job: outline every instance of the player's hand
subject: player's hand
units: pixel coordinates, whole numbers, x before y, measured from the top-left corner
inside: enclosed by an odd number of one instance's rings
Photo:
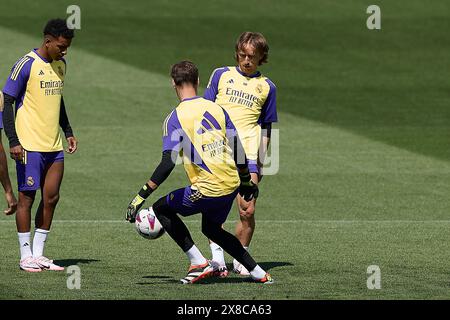
[[[15,213],[17,209],[17,201],[12,191],[11,192],[7,192],[6,191],[5,196],[8,206],[8,208],[4,210],[4,214],[7,215],[11,215]]]
[[[130,202],[127,208],[126,213],[125,219],[131,223],[133,223],[135,222],[135,218],[137,213],[144,203],[145,201],[145,199],[138,195],[136,195],[134,199]]]
[[[77,146],[78,142],[75,137],[72,136],[67,138],[68,148],[66,150],[69,154],[73,154],[77,149]]]
[[[257,198],[259,193],[259,190],[257,185],[250,180],[251,181],[245,182],[241,182],[239,189],[239,193],[243,199],[247,202]]]
[[[240,216],[243,217],[249,218],[253,215],[255,211],[256,199],[253,199],[247,202],[240,196],[238,196],[237,199],[238,199],[237,204],[238,202],[238,208]]]
[[[20,144],[11,148],[10,149],[10,156],[13,160],[20,161],[23,163],[24,163],[24,157],[25,155],[24,150]]]

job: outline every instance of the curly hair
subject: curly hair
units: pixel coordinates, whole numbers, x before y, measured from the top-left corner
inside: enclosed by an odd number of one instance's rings
[[[48,21],[43,31],[44,35],[50,35],[57,38],[61,36],[65,38],[66,39],[72,39],[74,36],[74,30],[69,28],[68,27],[66,22],[67,21],[59,18],[55,19],[52,19]]]

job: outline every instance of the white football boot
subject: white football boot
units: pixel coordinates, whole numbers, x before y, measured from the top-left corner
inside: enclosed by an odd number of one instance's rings
[[[51,260],[43,256],[42,256],[35,258],[36,263],[43,269],[45,270],[58,271],[63,271],[64,269],[64,267],[59,266],[53,263],[53,260]]]
[[[40,266],[31,255],[21,260],[20,261],[19,265],[20,269],[29,272],[41,272],[42,270]]]
[[[215,277],[223,278],[227,277],[229,273],[226,265],[221,265],[219,262],[211,260],[210,262],[213,267],[214,270],[213,275]]]

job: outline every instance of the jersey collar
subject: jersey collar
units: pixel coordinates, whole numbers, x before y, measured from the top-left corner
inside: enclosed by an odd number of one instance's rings
[[[253,78],[258,77],[262,74],[258,71],[255,73],[251,75],[247,75],[242,72],[237,65],[236,68],[235,66],[237,72],[243,76],[249,78]]]
[[[202,97],[198,96],[193,96],[195,97],[187,98],[184,99],[180,102],[183,102],[195,99],[200,98]]]
[[[37,52],[38,48],[34,48],[33,50],[36,55],[42,60],[46,63],[49,63],[49,61],[48,61]]]

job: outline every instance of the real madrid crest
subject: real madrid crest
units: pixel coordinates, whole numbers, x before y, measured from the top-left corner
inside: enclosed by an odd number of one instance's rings
[[[263,89],[261,84],[259,84],[256,86],[256,90],[260,95],[263,91]]]
[[[34,185],[34,181],[32,176],[29,176],[27,179],[27,185],[31,187],[32,186]]]

